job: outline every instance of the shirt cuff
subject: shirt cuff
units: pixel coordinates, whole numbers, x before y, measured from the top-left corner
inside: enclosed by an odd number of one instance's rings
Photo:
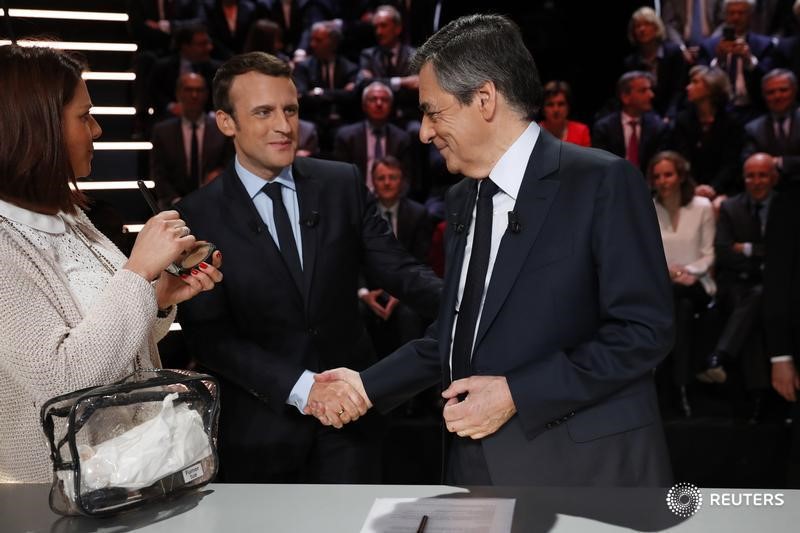
[[[362,298],[369,293],[369,289],[365,287],[361,287],[363,288],[359,288],[357,292],[357,296],[358,296],[360,300]]]
[[[793,361],[793,357],[790,355],[781,355],[779,356],[775,356],[770,358],[771,363],[776,363],[780,362]]]
[[[401,78],[397,76],[395,76],[390,78],[390,86],[392,90],[396,92],[400,89],[401,85]]]
[[[314,373],[308,370],[304,370],[292,389],[286,402],[287,404],[295,406],[302,414],[307,404],[309,394],[311,388],[314,383]]]
[[[743,254],[747,257],[751,257],[752,255],[753,248],[753,244],[749,242],[745,242],[744,244],[743,242]]]

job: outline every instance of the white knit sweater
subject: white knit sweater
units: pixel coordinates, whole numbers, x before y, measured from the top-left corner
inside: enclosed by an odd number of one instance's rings
[[[41,404],[52,397],[86,387],[112,383],[127,375],[134,367],[147,368],[160,366],[156,344],[168,331],[175,312],[165,319],[156,319],[157,304],[153,285],[134,272],[118,269],[84,312],[70,289],[68,279],[55,258],[43,253],[6,219],[0,219],[0,482],[50,482],[53,476],[48,446],[39,421]],[[96,230],[83,212],[75,216],[75,224],[111,258],[114,265],[121,265],[125,258],[112,243]]]

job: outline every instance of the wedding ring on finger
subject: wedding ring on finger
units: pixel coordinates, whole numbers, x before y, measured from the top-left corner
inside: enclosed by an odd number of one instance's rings
[[[175,228],[180,231],[180,237],[184,237],[188,236],[191,232],[189,227],[187,226],[182,226],[182,227]]]
[[[340,416],[345,413],[345,409],[343,407],[337,412],[337,416]]]

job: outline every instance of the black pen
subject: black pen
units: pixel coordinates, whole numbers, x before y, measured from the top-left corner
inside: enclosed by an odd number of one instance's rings
[[[154,215],[158,214],[160,211],[157,204],[155,199],[152,194],[148,189],[145,183],[141,180],[137,180],[137,184],[144,198],[151,210]]]
[[[427,515],[423,515],[421,519],[418,527],[416,531],[416,533],[424,533],[428,520],[428,516]]]

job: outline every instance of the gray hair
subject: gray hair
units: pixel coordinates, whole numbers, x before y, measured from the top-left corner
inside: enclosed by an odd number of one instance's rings
[[[728,4],[735,3],[745,3],[749,5],[751,11],[755,8],[756,2],[756,0],[724,0],[723,3],[723,10]]]
[[[362,92],[362,105],[366,102],[367,95],[372,91],[378,89],[384,90],[388,93],[390,102],[393,102],[394,95],[390,87],[384,83],[379,81],[373,81],[364,88]]]
[[[616,91],[618,99],[624,94],[628,94],[631,90],[632,82],[637,79],[644,78],[648,79],[653,87],[655,86],[655,80],[652,74],[645,71],[635,70],[626,72],[618,79],[616,86]]]
[[[796,76],[793,71],[783,68],[776,68],[771,70],[766,74],[762,77],[761,84],[762,91],[768,81],[777,78],[781,78],[785,77],[788,78],[792,86],[796,89],[797,87],[797,80]]]
[[[531,120],[535,117],[542,94],[542,88],[537,68],[531,55],[524,43],[518,26],[509,18],[499,15],[476,14],[459,18],[449,23],[426,41],[417,51],[412,60],[412,69],[417,73],[425,64],[430,64],[441,88],[456,98],[463,105],[469,105],[478,89],[486,82],[493,82],[497,90],[508,102],[510,106],[527,120]]]
[[[637,21],[644,21],[654,25],[657,30],[657,37],[659,41],[664,41],[666,38],[666,29],[664,23],[655,10],[650,7],[645,6],[638,9],[633,13],[629,21],[628,28],[628,38],[631,44],[636,45],[636,40],[634,34],[634,26]]]
[[[377,7],[374,11],[373,17],[380,12],[385,12],[389,14],[393,20],[396,25],[402,25],[402,16],[398,9],[391,5],[385,4]]]
[[[338,48],[342,38],[342,30],[340,24],[332,20],[316,21],[311,27],[311,32],[315,31],[319,29],[323,29],[327,31],[329,36],[334,43],[334,47]]]

